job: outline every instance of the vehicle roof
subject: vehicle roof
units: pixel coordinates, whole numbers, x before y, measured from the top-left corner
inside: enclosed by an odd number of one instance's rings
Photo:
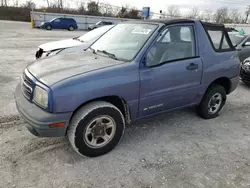
[[[203,22],[199,20],[188,19],[180,18],[171,18],[169,19],[153,19],[143,20],[140,22],[153,23],[159,23],[167,25],[171,24],[180,23],[194,23],[195,21],[199,21],[204,25],[214,27],[224,27],[224,25],[223,24],[211,23],[207,22]]]

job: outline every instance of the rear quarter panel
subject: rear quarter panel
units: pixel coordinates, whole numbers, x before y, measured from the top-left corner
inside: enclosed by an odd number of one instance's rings
[[[231,79],[231,78],[238,77],[240,68],[240,62],[238,56],[237,51],[219,52],[215,52],[209,39],[201,23],[197,21],[196,26],[197,31],[198,35],[197,38],[199,46],[199,53],[201,58],[203,62],[203,71],[200,89],[199,90],[199,97],[197,98],[197,102],[201,102],[200,101],[207,89],[210,84],[214,81],[219,78],[224,77]]]

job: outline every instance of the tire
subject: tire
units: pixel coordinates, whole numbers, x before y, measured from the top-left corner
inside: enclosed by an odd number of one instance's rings
[[[88,104],[77,111],[73,117],[70,124],[67,134],[69,140],[71,144],[75,151],[81,155],[91,157],[96,157],[107,153],[114,149],[121,139],[124,133],[125,125],[125,121],[123,115],[119,109],[113,105],[109,103],[101,101],[97,101]],[[106,128],[100,128],[98,131],[98,126],[106,126]],[[98,119],[101,119],[101,125],[98,124]],[[102,139],[107,135],[107,140],[105,144],[105,139]],[[115,126],[109,129],[106,125],[113,126]],[[101,131],[105,136],[101,136],[96,133],[101,134]],[[109,123],[105,122],[107,119]],[[110,135],[107,134],[109,130]]]
[[[51,25],[47,25],[46,28],[46,30],[52,30],[52,29]]]
[[[75,29],[75,27],[73,26],[69,26],[68,30],[70,31],[74,31]]]
[[[217,117],[219,113],[224,105],[226,101],[226,93],[225,88],[220,85],[214,84],[210,86],[206,92],[201,102],[197,108],[196,107],[197,114],[201,117],[205,119],[211,119]],[[218,102],[220,98],[221,96],[221,102]]]

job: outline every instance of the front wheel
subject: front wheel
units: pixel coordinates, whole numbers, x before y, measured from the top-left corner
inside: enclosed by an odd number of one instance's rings
[[[73,117],[67,133],[70,142],[75,151],[82,155],[90,157],[96,157],[107,153],[113,149],[119,142],[123,136],[125,127],[125,123],[123,115],[119,109],[113,105],[106,102],[99,101],[90,103],[80,109]]]
[[[226,92],[224,88],[220,85],[215,84],[211,86],[210,86],[204,96],[201,102],[197,108],[197,114],[201,117],[205,119],[209,119],[217,117],[219,113],[224,105],[226,100]]]
[[[46,28],[46,30],[51,30],[52,29],[51,25],[47,25]]]

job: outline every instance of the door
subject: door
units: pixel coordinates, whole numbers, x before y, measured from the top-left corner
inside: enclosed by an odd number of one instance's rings
[[[249,39],[246,39],[242,45],[241,50],[239,52],[239,56],[240,62],[243,62],[246,58],[250,57],[250,37],[247,38]]]
[[[62,20],[59,18],[58,18],[54,20],[52,26],[54,29],[61,29],[62,27]]]
[[[164,111],[186,106],[194,103],[198,93],[198,89],[201,83],[202,69],[202,62],[197,53],[194,26],[190,24],[175,25],[167,27],[159,35],[149,50],[145,57],[145,66],[140,69],[141,88],[140,89],[140,99],[139,116],[145,116]]]

